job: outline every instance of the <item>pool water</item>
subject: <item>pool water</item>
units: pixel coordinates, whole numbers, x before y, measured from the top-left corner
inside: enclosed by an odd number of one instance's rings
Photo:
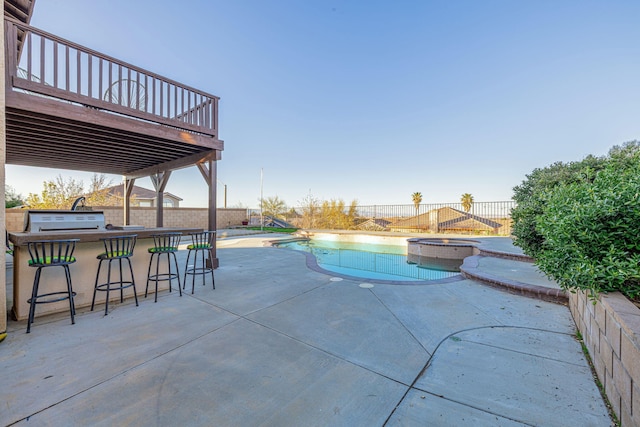
[[[402,246],[394,245],[370,244],[316,240],[309,240],[281,243],[277,244],[278,247],[308,252],[314,255],[319,266],[326,270],[345,275],[368,279],[396,281],[413,281],[438,280],[458,275],[460,271],[450,271],[434,268],[426,268],[416,264],[407,262],[407,248]]]

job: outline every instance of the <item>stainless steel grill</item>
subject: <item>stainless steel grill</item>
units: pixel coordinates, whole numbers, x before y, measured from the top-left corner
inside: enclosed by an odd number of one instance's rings
[[[38,232],[76,230],[105,230],[105,222],[104,213],[100,211],[79,211],[57,210],[28,210],[25,216],[25,221],[24,232]]]

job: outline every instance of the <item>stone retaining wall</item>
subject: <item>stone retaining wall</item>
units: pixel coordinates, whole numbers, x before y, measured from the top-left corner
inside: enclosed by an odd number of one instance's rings
[[[640,330],[640,310],[619,292],[599,296],[598,302],[594,305],[584,292],[576,292],[569,295],[569,307],[593,362],[598,377],[614,410],[621,422],[622,426],[640,426],[640,338],[638,334]]]

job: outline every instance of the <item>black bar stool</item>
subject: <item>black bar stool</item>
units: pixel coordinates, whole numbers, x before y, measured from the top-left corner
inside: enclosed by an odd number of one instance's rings
[[[30,306],[26,333],[30,333],[30,327],[34,320],[35,310],[36,304],[41,304],[52,303],[68,299],[71,319],[72,324],[75,324],[75,310],[74,297],[77,293],[73,292],[69,265],[77,261],[73,255],[76,243],[80,239],[69,239],[67,240],[50,240],[29,242],[27,245],[30,257],[28,264],[31,267],[37,268],[35,275],[31,299],[27,300]],[[58,265],[64,269],[67,287],[67,291],[58,291],[41,294],[39,294],[39,285],[42,269],[48,267],[53,267]]]
[[[203,287],[205,284],[205,276],[210,273],[212,278],[213,289],[215,289],[215,285],[213,269],[213,256],[212,251],[216,234],[216,231],[202,231],[204,232],[190,233],[193,243],[187,246],[188,252],[183,285],[183,289],[186,285],[187,275],[192,275],[192,294],[194,293],[195,283],[195,276],[199,274],[202,275],[203,283]],[[192,252],[195,252],[194,255],[193,267],[189,268],[189,260]],[[201,262],[200,267],[198,264],[198,254],[201,254]],[[207,259],[209,262],[207,265]]]
[[[148,296],[149,281],[155,281],[155,302],[157,302],[158,286],[158,281],[169,281],[169,290],[171,293],[171,280],[177,279],[180,296],[182,296],[182,290],[179,278],[179,269],[176,256],[182,233],[180,232],[170,232],[161,234],[153,235],[154,243],[154,247],[147,249],[151,255],[149,264],[145,294],[145,298]],[[168,269],[168,273],[159,273],[159,269],[160,259],[162,254],[166,254]],[[150,274],[154,257],[156,261],[156,269],[154,275]],[[171,266],[171,254],[173,257],[175,268],[175,273],[172,273]]]
[[[135,280],[130,258],[133,256],[137,235],[125,235],[121,236],[116,236],[100,239],[104,245],[105,252],[98,255],[97,258],[99,262],[95,283],[91,308],[93,312],[97,290],[106,292],[105,315],[108,315],[109,294],[111,290],[120,290],[120,302],[123,303],[123,289],[133,287],[133,291],[136,304],[138,307],[138,300],[135,285]],[[107,282],[98,285],[101,267],[103,261],[108,261],[107,274]],[[119,280],[115,281],[111,281],[111,262],[118,260],[119,270]],[[127,260],[129,267],[131,280],[126,282],[123,278],[122,264],[123,260]]]
[[[5,245],[6,249],[5,250],[6,254],[12,255],[13,257],[14,252],[14,248],[13,244],[9,241],[8,231],[5,230]]]

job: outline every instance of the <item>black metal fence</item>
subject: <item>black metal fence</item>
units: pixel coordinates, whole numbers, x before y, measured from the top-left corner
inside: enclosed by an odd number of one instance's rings
[[[380,205],[350,206],[332,202],[320,202],[307,206],[291,208],[284,212],[275,213],[256,209],[249,209],[250,223],[279,226],[290,225],[297,228],[314,229],[330,229],[407,232],[414,233],[447,233],[481,235],[498,235],[507,236],[511,234],[511,210],[516,206],[514,201],[499,201],[497,202],[475,202],[469,206],[465,206],[461,203],[445,203],[410,205]]]

